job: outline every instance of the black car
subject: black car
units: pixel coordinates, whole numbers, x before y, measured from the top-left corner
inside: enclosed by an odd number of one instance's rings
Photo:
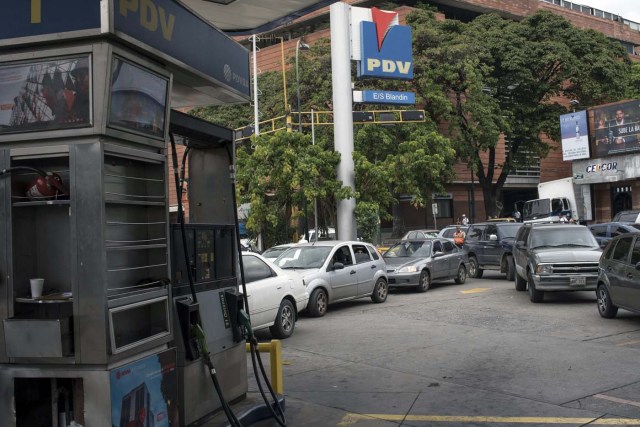
[[[640,234],[635,233],[618,236],[611,240],[601,256],[599,263],[599,272],[596,293],[598,311],[603,318],[612,318],[616,316],[619,307],[636,313],[640,312]]]
[[[612,222],[625,222],[640,223],[640,210],[628,210],[624,211],[620,211],[613,217]]]
[[[640,232],[640,224],[617,222],[612,222],[608,223],[603,223],[590,225],[589,228],[601,247],[604,248],[608,243],[611,240],[615,237],[622,234],[636,232]]]
[[[469,259],[469,277],[476,278],[482,277],[484,270],[498,270],[502,273],[506,273],[506,280],[514,280],[515,274],[514,263],[512,253],[514,239],[517,232],[522,227],[522,223],[510,222],[486,222],[471,225],[467,231],[463,248],[468,255]]]

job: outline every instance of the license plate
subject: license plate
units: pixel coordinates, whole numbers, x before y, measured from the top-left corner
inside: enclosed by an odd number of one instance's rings
[[[585,286],[586,284],[586,277],[580,276],[576,276],[578,277],[570,277],[570,286]]]

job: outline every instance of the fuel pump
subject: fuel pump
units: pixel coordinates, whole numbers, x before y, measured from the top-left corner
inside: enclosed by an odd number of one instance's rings
[[[217,375],[221,370],[216,368],[210,356],[207,334],[220,334],[223,330],[206,330],[202,321],[212,314],[201,310],[197,287],[216,277],[224,276],[220,271],[226,263],[218,261],[228,255],[214,250],[223,236],[227,236],[237,252],[231,259],[237,261],[238,275],[243,291],[243,296],[247,296],[240,245],[236,204],[232,145],[230,141],[217,147],[209,134],[209,142],[202,142],[203,135],[198,135],[193,128],[206,123],[180,113],[172,112],[172,131],[183,134],[181,138],[185,146],[182,158],[182,166],[179,168],[175,133],[170,134],[174,174],[178,204],[178,224],[174,226],[173,241],[174,255],[174,278],[177,283],[186,275],[191,297],[175,301],[186,358],[201,356],[208,369],[223,410],[231,426],[240,426],[244,421],[237,418],[227,403]],[[249,305],[236,289],[227,289],[218,294],[226,330],[230,330],[233,342],[242,343],[246,340],[251,344],[252,361],[258,384],[264,398],[264,417],[273,416],[280,425],[286,425],[284,410],[284,399],[275,395],[269,382],[259,354],[256,350],[257,341],[251,329],[249,313],[244,309]],[[209,217],[228,202],[233,208],[230,224],[185,223],[182,203],[183,187],[184,182],[189,182],[189,196],[190,218],[202,220]],[[220,165],[227,163],[225,170],[229,172],[228,176],[202,178],[197,171],[212,170],[211,165],[203,169],[202,159],[207,159],[212,163]],[[269,403],[259,378],[257,360],[274,402]],[[218,194],[202,195],[203,189],[215,188]],[[216,199],[216,206],[207,206],[203,211],[202,204]],[[185,166],[189,158],[189,180],[185,176]],[[211,265],[207,262],[214,259],[219,260]],[[185,126],[188,122],[191,131],[187,131]],[[215,132],[215,125],[209,132]]]

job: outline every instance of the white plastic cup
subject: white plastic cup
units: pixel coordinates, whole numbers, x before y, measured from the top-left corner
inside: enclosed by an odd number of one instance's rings
[[[42,278],[32,278],[34,279],[30,279],[31,293],[32,298],[38,298],[42,297],[43,287],[44,283],[44,279]]]

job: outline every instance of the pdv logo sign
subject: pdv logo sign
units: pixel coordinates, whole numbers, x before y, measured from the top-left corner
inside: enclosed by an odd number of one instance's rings
[[[358,77],[373,77],[395,79],[413,79],[412,44],[411,28],[407,26],[392,25],[392,21],[396,18],[398,12],[383,11],[374,7],[371,10],[373,22],[367,21],[361,21],[361,47],[362,55],[358,70]]]

